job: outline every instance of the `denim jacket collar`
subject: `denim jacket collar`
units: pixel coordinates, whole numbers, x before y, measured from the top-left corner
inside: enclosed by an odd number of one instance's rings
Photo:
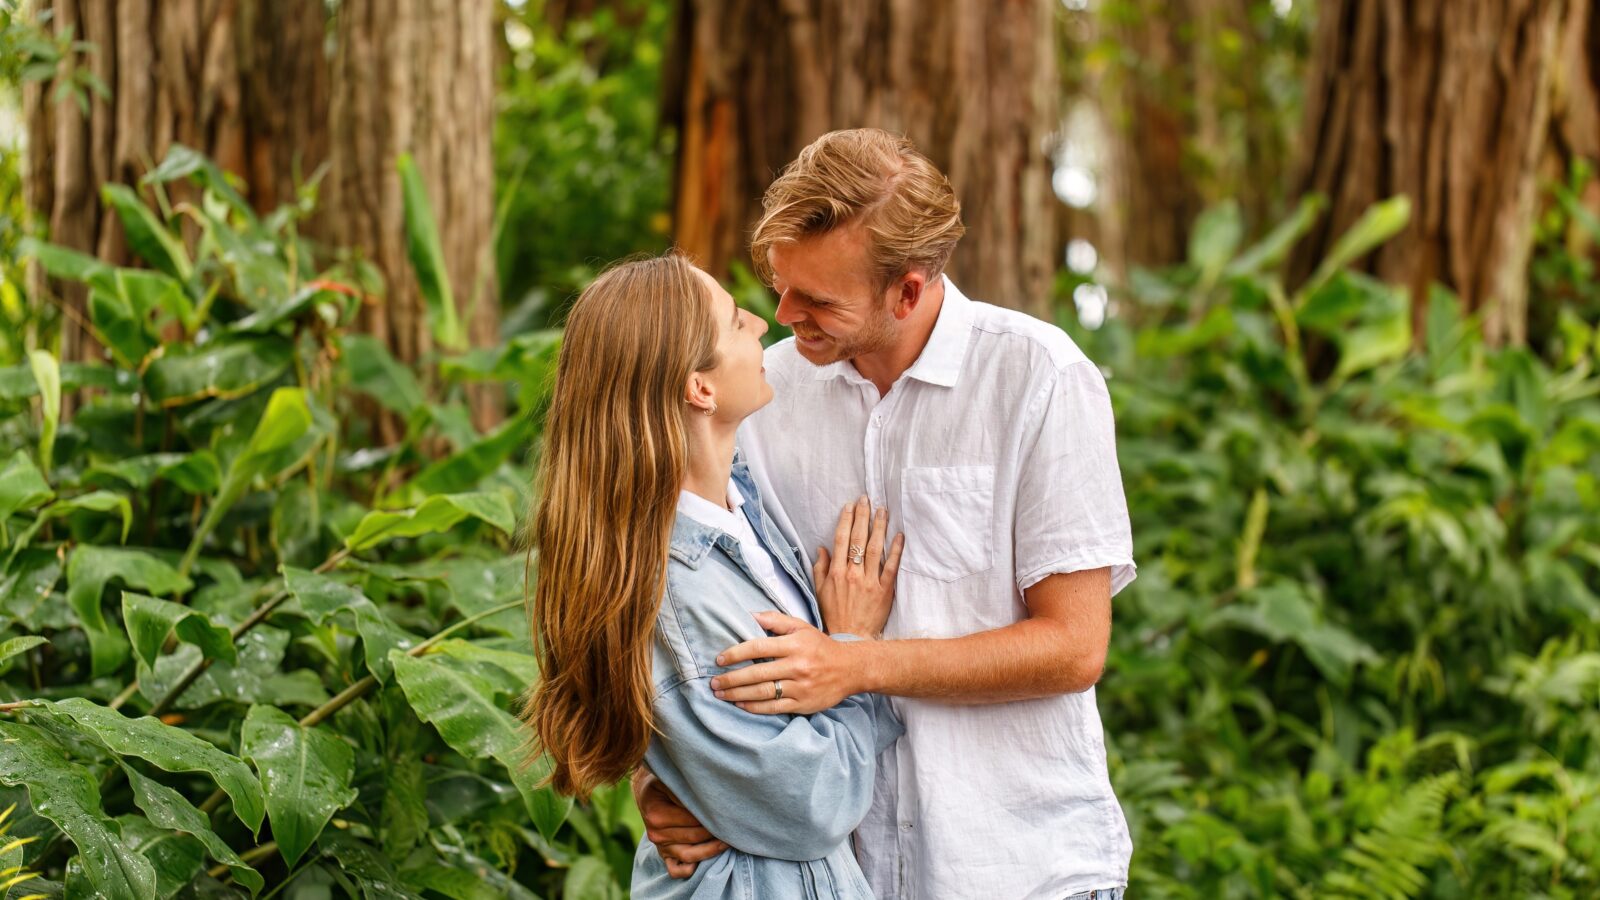
[[[692,569],[697,569],[723,532],[680,514],[675,519],[669,550],[671,556]],[[758,494],[742,451],[736,446],[732,466],[732,479],[747,502],[757,502]]]

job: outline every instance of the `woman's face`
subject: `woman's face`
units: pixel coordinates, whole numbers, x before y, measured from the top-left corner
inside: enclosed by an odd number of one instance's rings
[[[719,328],[716,367],[698,375],[709,387],[717,407],[716,419],[737,424],[770,401],[774,393],[764,378],[762,335],[767,331],[767,324],[761,317],[739,308],[729,293],[711,276],[697,268],[696,273],[710,292],[712,311]]]

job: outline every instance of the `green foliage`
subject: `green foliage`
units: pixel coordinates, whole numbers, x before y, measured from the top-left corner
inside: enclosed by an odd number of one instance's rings
[[[560,324],[564,301],[583,288],[603,265],[632,253],[663,251],[669,244],[670,135],[659,124],[661,77],[674,7],[658,0],[627,0],[599,5],[591,17],[566,22],[560,31],[551,23],[542,0],[502,6],[506,66],[501,73],[494,146],[502,206],[497,224],[497,267],[514,331]]]
[[[1142,306],[1137,329],[1115,319],[1095,333],[1064,323],[1108,370],[1140,574],[1117,602],[1117,625],[1100,699],[1115,782],[1135,835],[1131,892],[1150,897],[1497,896],[1589,897],[1600,889],[1600,543],[1600,329],[1572,315],[1563,319],[1563,340],[1546,354],[1486,347],[1454,297],[1438,289],[1414,306],[1405,290],[1349,272],[1344,266],[1404,227],[1409,211],[1403,199],[1377,204],[1305,286],[1286,291],[1278,265],[1322,207],[1314,198],[1255,246],[1241,247],[1234,214],[1224,207],[1197,222],[1191,262],[1163,273],[1135,273],[1126,300]]]
[[[0,370],[0,804],[16,802],[30,841],[0,848],[0,861],[42,873],[14,889],[127,898],[255,895],[552,896],[578,871],[605,890],[620,891],[640,829],[625,788],[579,808],[540,785],[548,763],[530,758],[518,704],[537,674],[523,611],[525,559],[513,544],[518,511],[529,508],[530,461],[559,332],[518,335],[499,347],[436,356],[419,371],[397,363],[377,340],[345,331],[362,296],[341,267],[322,270],[296,230],[302,204],[258,216],[211,162],[179,146],[140,185],[102,191],[149,269],[118,268],[37,240],[19,247],[55,276],[88,286],[88,326],[111,352],[103,364],[64,363],[39,350]],[[492,379],[515,385],[525,405],[491,433],[480,434],[465,411],[464,384]],[[413,262],[444,281],[419,180],[407,204]],[[393,447],[366,446],[368,398],[403,417],[406,437]],[[199,202],[168,209],[160,186],[180,178],[197,188]],[[448,335],[447,296],[429,314],[435,335]],[[59,398],[82,387],[74,415],[59,416]]]

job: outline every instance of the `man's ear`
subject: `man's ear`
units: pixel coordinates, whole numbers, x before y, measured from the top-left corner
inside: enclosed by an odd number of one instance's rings
[[[894,298],[892,312],[896,319],[904,320],[915,310],[923,294],[927,281],[926,273],[912,270],[898,279],[893,289],[898,291],[898,295]]]

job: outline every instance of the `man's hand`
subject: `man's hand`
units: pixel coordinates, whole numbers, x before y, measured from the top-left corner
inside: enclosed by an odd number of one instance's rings
[[[743,710],[760,714],[809,714],[831,707],[860,690],[855,681],[861,674],[859,646],[833,639],[804,621],[774,611],[754,614],[763,628],[779,636],[749,640],[726,650],[715,660],[720,667],[743,661],[770,658],[769,662],[758,663],[718,675],[710,683],[717,697],[735,703]],[[782,679],[782,699],[775,699],[774,682]]]
[[[646,827],[646,835],[655,845],[671,877],[681,879],[693,876],[699,862],[713,857],[730,848],[727,844],[711,835],[654,775],[642,766],[635,772],[631,785],[635,801]]]

